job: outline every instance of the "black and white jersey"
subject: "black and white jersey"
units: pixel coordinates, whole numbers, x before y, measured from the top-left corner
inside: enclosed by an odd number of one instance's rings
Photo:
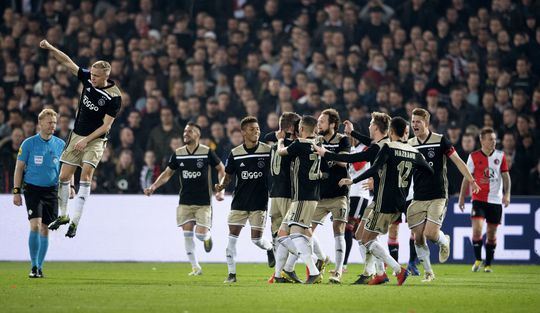
[[[374,211],[384,213],[391,213],[404,212],[406,207],[406,200],[414,171],[424,171],[432,174],[433,170],[426,161],[421,153],[407,143],[397,142],[389,142],[384,145],[380,151],[372,167],[358,177],[354,179],[355,183],[372,176],[379,176],[379,181],[374,184],[374,199],[375,204]]]
[[[339,187],[338,183],[342,179],[348,177],[348,171],[346,167],[339,166],[335,161],[326,160],[324,157],[323,161],[327,163],[329,177],[321,182],[321,198],[324,199],[334,198],[348,195],[348,186]],[[328,141],[324,140],[324,137],[319,137],[322,143],[323,147],[332,152],[338,154],[348,153],[350,151],[351,145],[347,136],[336,132],[333,137]]]
[[[226,162],[225,169],[226,173],[230,175],[235,175],[236,179],[236,184],[231,207],[234,210],[248,211],[267,210],[268,202],[269,182],[269,175],[271,147],[265,143],[259,142],[255,148],[247,149],[243,144],[232,149]]]
[[[420,171],[414,173],[414,200],[430,200],[444,198],[448,198],[447,159],[456,151],[451,144],[444,136],[430,131],[428,136],[425,142],[421,142],[417,137],[411,138],[408,142],[411,146],[415,147],[424,157],[428,163],[434,170],[434,176]]]
[[[107,86],[102,88],[93,87],[90,80],[90,71],[80,67],[77,75],[83,86],[76,119],[73,132],[78,135],[83,136],[87,136],[103,125],[103,120],[106,114],[115,118],[121,107],[121,92],[112,80],[107,80]],[[101,138],[107,137],[105,133]]]
[[[270,172],[271,176],[270,186],[270,198],[291,198],[291,179],[290,175],[291,169],[291,160],[289,156],[280,156],[277,152],[278,147],[277,144],[278,139],[275,131],[274,131],[265,135],[265,142],[272,143]],[[285,137],[284,142],[285,147],[289,146],[292,142],[292,140]]]
[[[287,147],[287,151],[292,161],[292,171],[291,175],[292,185],[292,201],[316,201],[320,200],[320,182],[322,175],[320,168],[321,166],[321,157],[314,152],[313,144],[319,144],[319,140],[313,138],[303,139],[299,138],[292,143]]]
[[[211,176],[212,168],[220,164],[220,159],[210,148],[204,145],[199,145],[192,154],[187,150],[187,146],[180,147],[171,155],[168,166],[171,170],[179,171],[180,191],[180,195],[179,204],[192,205],[210,205],[212,193],[212,181]]]

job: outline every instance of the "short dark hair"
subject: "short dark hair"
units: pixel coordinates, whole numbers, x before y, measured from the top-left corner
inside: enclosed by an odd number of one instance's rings
[[[405,131],[408,125],[407,121],[401,117],[395,117],[391,119],[390,128],[395,132],[393,133],[399,137],[403,137],[405,133]]]
[[[199,133],[202,133],[202,131],[201,127],[197,124],[193,122],[191,122],[191,121],[187,123],[186,126],[186,127],[188,126],[193,127],[197,129],[198,129]]]
[[[250,124],[254,123],[258,123],[258,119],[255,117],[251,116],[247,116],[242,119],[240,123],[241,130],[244,130],[247,125]]]
[[[297,114],[293,112],[284,112],[281,116],[279,120],[279,126],[281,130],[289,129],[290,127],[298,125],[299,120],[300,122],[301,117]]]
[[[327,115],[329,124],[335,123],[334,124],[334,129],[336,132],[338,128],[340,123],[340,117],[338,112],[337,111],[337,110],[330,108],[331,109],[326,109],[321,112],[321,114]]]
[[[481,129],[480,133],[480,137],[481,139],[484,138],[485,135],[495,133],[494,129],[490,127],[485,127]],[[510,134],[514,135],[513,133]]]
[[[300,123],[302,124],[302,127],[304,127],[310,130],[311,132],[316,128],[317,124],[317,119],[310,115],[304,115],[301,119]]]

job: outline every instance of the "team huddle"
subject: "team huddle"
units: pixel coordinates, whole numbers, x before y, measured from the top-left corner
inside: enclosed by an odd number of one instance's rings
[[[229,231],[226,255],[228,275],[224,283],[235,283],[237,279],[236,260],[238,235],[249,220],[252,242],[267,253],[269,267],[275,267],[269,283],[320,283],[329,261],[314,233],[330,214],[335,241],[335,267],[328,280],[340,285],[353,238],[357,239],[365,270],[354,283],[375,285],[389,282],[385,266],[390,267],[400,286],[410,274],[418,276],[417,259],[424,269],[423,282],[431,282],[435,276],[430,260],[429,241],[439,246],[439,262],[445,263],[450,253],[450,237],[441,231],[448,203],[446,160],[454,162],[464,178],[458,204],[463,211],[465,195],[472,189],[473,243],[476,259],[472,270],[491,272],[491,263],[496,245],[496,230],[501,221],[503,203],[506,207],[510,200],[510,179],[504,153],[495,149],[496,136],[492,128],[484,128],[480,134],[482,149],[471,154],[467,163],[462,161],[446,138],[429,130],[430,113],[417,107],[412,112],[411,127],[415,136],[409,139],[409,123],[401,117],[390,118],[386,113],[372,112],[368,136],[361,135],[348,120],[344,122],[344,133],[337,132],[342,123],[335,109],[325,109],[317,118],[289,112],[282,113],[279,122],[279,130],[265,135],[262,141],[258,120],[254,117],[246,117],[240,122],[243,144],[233,148],[224,165],[211,148],[200,143],[201,129],[196,123],[188,123],[183,132],[184,145],[171,154],[167,168],[144,193],[149,197],[179,171],[180,196],[177,211],[177,225],[183,229],[186,253],[192,266],[191,277],[203,274],[195,252],[195,238],[203,242],[207,253],[213,248],[211,232],[212,218],[211,198],[214,190],[217,201],[224,200],[224,189],[234,181],[235,185],[231,208],[228,218]],[[52,135],[56,125],[56,113],[48,108],[39,115],[40,133],[27,139],[21,146],[15,172],[14,205],[22,205],[21,196],[23,189],[31,227],[29,243],[32,266],[30,278],[43,277],[42,266],[48,246],[48,231],[69,223],[67,237],[75,237],[85,203],[90,193],[90,181],[102,155],[107,134],[120,107],[121,93],[109,79],[110,63],[97,61],[90,70],[79,68],[71,59],[44,40],[40,46],[48,50],[74,73],[84,85],[75,126],[66,146]],[[377,239],[389,232],[389,248],[395,239],[403,213],[412,235],[411,260],[406,268],[399,265],[395,251],[386,249]],[[76,167],[82,167],[82,172],[72,217],[68,217],[67,200],[75,195],[72,179]],[[488,222],[485,263],[481,260],[483,220]],[[307,277],[303,282],[296,273],[295,266],[299,259],[307,266]],[[272,243],[263,237],[267,215],[271,218]],[[213,186],[212,176],[213,168],[217,173],[218,183]]]

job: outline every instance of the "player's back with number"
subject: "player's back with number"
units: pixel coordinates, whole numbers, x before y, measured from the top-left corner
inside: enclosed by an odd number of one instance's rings
[[[321,157],[314,152],[313,145],[319,143],[313,138],[299,138],[290,145],[288,146],[287,150],[292,161],[291,171],[292,197],[293,201],[306,201],[310,200],[317,201],[320,199],[320,180],[322,175],[320,169],[321,161]]]
[[[399,211],[403,212],[405,208],[406,197],[408,195],[414,171],[420,167],[429,168],[429,166],[420,152],[408,144],[401,142],[388,142],[381,150],[375,162],[384,163],[379,169],[380,181],[375,196],[376,206],[375,210],[386,213],[394,213]]]

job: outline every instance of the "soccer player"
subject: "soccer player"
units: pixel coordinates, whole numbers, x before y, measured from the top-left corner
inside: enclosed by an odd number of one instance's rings
[[[312,257],[313,252],[311,248],[310,241],[312,234],[310,228],[320,195],[320,181],[322,177],[321,169],[321,157],[316,154],[314,148],[319,142],[315,135],[315,129],[318,123],[316,119],[311,116],[303,116],[299,126],[300,137],[287,147],[284,146],[284,137],[279,139],[277,153],[283,156],[288,155],[292,161],[292,204],[284,220],[286,224],[282,224],[278,233],[278,240],[279,244],[277,252],[278,259],[282,259],[289,251],[298,254],[308,268],[309,274],[305,282],[307,284],[316,284],[322,282],[322,274],[319,270]]]
[[[277,136],[281,133],[285,133],[284,142],[286,147],[296,139],[298,132],[298,125],[301,118],[298,114],[290,112],[284,112],[280,118],[279,123],[279,131],[270,133],[265,136],[266,143],[276,143],[272,146],[270,172],[271,174],[271,181],[270,196],[271,202],[270,215],[272,236],[274,240],[274,248],[276,252],[279,244],[277,238],[278,231],[289,208],[291,203],[291,180],[290,173],[291,161],[288,155],[281,156],[277,153]],[[282,262],[276,258],[276,265],[274,269],[274,273],[268,283],[294,282],[299,283],[303,282],[297,276],[294,270],[294,266],[298,257],[295,253],[290,253],[285,264],[285,260]],[[281,271],[283,270],[283,278]]]
[[[446,213],[448,198],[448,183],[446,174],[447,170],[446,163],[449,158],[467,180],[473,184],[473,193],[478,192],[478,186],[469,172],[466,165],[461,159],[449,141],[442,135],[433,133],[429,130],[430,114],[426,109],[417,108],[412,111],[412,126],[415,137],[409,140],[409,144],[418,149],[433,168],[435,175],[430,175],[422,171],[415,172],[413,180],[414,184],[413,190],[414,194],[413,200],[407,210],[407,218],[408,224],[415,237],[415,246],[418,258],[425,268],[423,282],[430,282],[435,278],[430,261],[430,253],[426,239],[431,241],[439,246],[439,260],[442,264],[448,259],[450,251],[450,237],[440,230]]]
[[[205,252],[210,252],[212,248],[212,240],[210,231],[212,223],[212,213],[211,200],[212,190],[211,167],[217,170],[218,178],[222,179],[225,175],[225,168],[218,156],[207,146],[200,144],[201,129],[197,124],[189,122],[184,129],[183,138],[185,145],[177,149],[170,157],[168,166],[152,185],[145,189],[144,193],[148,196],[152,195],[159,187],[167,183],[177,170],[179,170],[180,195],[179,204],[177,208],[177,223],[183,230],[186,253],[193,269],[188,275],[193,276],[198,276],[202,274],[202,270],[195,253],[195,247],[194,236],[204,243]],[[220,191],[215,194],[217,201],[222,201],[224,197],[224,191]]]
[[[249,219],[251,229],[251,238],[253,243],[260,248],[267,251],[269,267],[273,267],[275,263],[272,244],[261,236],[265,227],[268,201],[268,180],[271,146],[259,141],[260,129],[257,118],[249,116],[242,119],[240,125],[244,143],[232,149],[226,162],[225,169],[226,174],[215,187],[219,191],[225,189],[235,174],[236,184],[230,212],[228,218],[229,232],[228,243],[226,251],[228,270],[228,277],[223,283],[233,283],[237,282],[236,271],[236,245],[239,234]]]
[[[313,215],[312,231],[314,232],[318,224],[322,225],[329,212],[332,216],[334,237],[335,238],[336,264],[334,272],[328,281],[338,284],[341,283],[342,268],[344,260],[346,244],[344,234],[347,221],[349,208],[348,201],[348,188],[345,186],[338,186],[338,182],[343,178],[349,177],[346,163],[340,162],[328,161],[324,160],[327,164],[329,177],[321,182],[321,198]],[[322,145],[328,150],[338,154],[348,154],[350,150],[350,142],[347,136],[337,132],[340,122],[339,113],[334,109],[325,109],[321,114],[318,119],[317,129],[322,141]],[[313,248],[316,255],[319,260],[319,267],[323,272],[325,266],[328,261],[326,256],[319,245],[316,237],[313,237]]]
[[[58,203],[57,192],[59,172],[60,157],[65,145],[64,141],[53,135],[56,128],[57,118],[57,113],[50,109],[45,109],[38,115],[39,133],[24,140],[18,152],[14,175],[13,202],[17,207],[22,205],[21,192],[24,188],[24,194],[30,227],[30,232],[28,242],[32,267],[29,278],[43,278],[43,264],[48,248],[48,225],[58,217]]]
[[[389,142],[388,132],[391,120],[390,116],[385,113],[377,112],[373,112],[369,128],[370,138],[374,140],[369,146],[367,150],[350,154],[337,154],[329,151],[323,147],[321,148],[315,147],[318,154],[322,156],[327,160],[351,163],[358,162],[368,162],[373,163],[378,153],[385,143]],[[355,237],[359,244],[360,252],[365,264],[363,272],[354,284],[367,284],[375,273],[376,271],[380,272],[384,270],[384,265],[381,259],[374,258],[371,253],[365,249],[365,245],[362,243],[362,239],[366,221],[375,204],[373,201],[361,213],[362,217],[358,228]],[[353,130],[352,123],[345,121],[345,132],[350,134],[362,142],[371,141]],[[379,185],[379,177],[375,175],[373,185]]]
[[[372,167],[353,180],[349,179],[340,180],[340,185],[350,185],[375,175],[379,175],[379,183],[374,186],[375,206],[368,217],[362,237],[362,242],[368,251],[382,260],[392,268],[397,278],[398,285],[402,285],[408,276],[408,271],[400,265],[376,239],[379,234],[383,235],[387,233],[389,225],[398,219],[404,211],[406,199],[412,178],[412,173],[418,171],[433,173],[433,169],[427,163],[420,152],[406,143],[408,136],[408,124],[402,117],[394,117],[390,126],[390,135],[392,142],[386,143],[380,150]],[[388,281],[386,274],[382,270],[369,284],[376,284]]]
[[[371,201],[370,189],[367,187],[369,184],[369,180],[365,180],[359,183],[351,185],[349,192],[349,198],[350,200],[348,221],[345,230],[345,236],[346,248],[343,266],[343,270],[346,271],[349,256],[352,248],[354,235],[358,228],[364,211]],[[350,177],[353,179],[360,175],[370,167],[370,163],[365,161],[355,162],[349,165],[348,169]],[[351,149],[351,154],[364,151],[369,148],[353,137],[350,142],[354,145]]]
[[[113,81],[108,79],[111,71],[111,65],[105,61],[96,61],[89,70],[81,68],[77,65],[64,53],[53,46],[46,40],[41,40],[40,48],[47,49],[52,56],[76,75],[83,86],[74,128],[70,135],[66,148],[59,159],[63,163],[60,170],[59,199],[60,214],[56,220],[49,225],[49,229],[56,230],[61,225],[69,223],[70,219],[67,213],[67,204],[70,191],[70,181],[77,167],[82,167],[80,178],[79,189],[76,198],[74,212],[66,236],[70,238],[75,236],[83,211],[84,205],[90,194],[90,187],[94,171],[101,159],[107,139],[107,135],[121,106],[121,94],[120,90]]]
[[[485,249],[486,251],[486,257],[484,265],[484,272],[492,272],[491,264],[496,246],[496,241],[497,227],[501,223],[502,213],[502,205],[508,207],[510,200],[511,181],[506,158],[504,152],[495,149],[497,139],[495,131],[491,128],[487,127],[481,130],[480,137],[481,149],[474,152],[469,155],[467,163],[468,168],[481,188],[481,192],[472,195],[472,205],[471,218],[473,230],[473,234],[472,241],[476,260],[472,268],[472,272],[478,272],[482,263],[481,252],[483,243],[482,236],[482,231],[484,224],[484,220],[487,221],[487,229]],[[469,187],[469,181],[464,179],[462,183],[461,190],[459,197],[459,207],[463,212],[464,206],[465,194]]]

